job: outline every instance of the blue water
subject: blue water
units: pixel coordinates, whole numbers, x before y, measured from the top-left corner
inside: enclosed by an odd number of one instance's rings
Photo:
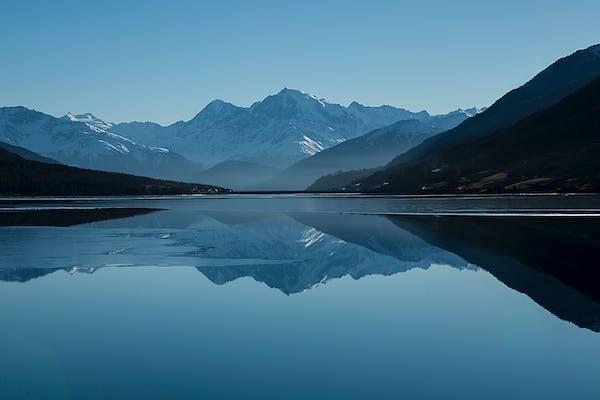
[[[392,214],[408,208],[414,212],[500,209],[494,201],[458,202],[410,204],[406,200],[285,198],[265,199],[120,200],[35,204],[46,208],[99,207],[156,207],[162,210],[142,215],[64,226],[0,226],[0,316],[0,399],[231,399],[306,398],[375,399],[401,398],[446,399],[600,399],[600,305],[591,286],[545,269],[534,255],[498,247],[494,238],[481,242],[449,232],[464,232],[463,220],[409,219]],[[569,245],[559,253],[568,258],[569,250],[577,251],[569,262],[582,264],[582,275],[599,265],[592,255],[598,243],[595,217],[576,217],[577,230],[564,230],[578,240],[572,245],[552,220],[535,217],[525,224],[556,232],[551,238]],[[536,201],[505,205],[505,211],[555,209],[563,204]],[[501,229],[497,222],[477,218],[474,223],[483,230],[476,238],[486,239],[487,229]],[[510,226],[501,225],[507,241],[516,240],[521,224],[513,233]],[[593,215],[594,203],[582,207]],[[33,207],[24,203],[9,208]]]

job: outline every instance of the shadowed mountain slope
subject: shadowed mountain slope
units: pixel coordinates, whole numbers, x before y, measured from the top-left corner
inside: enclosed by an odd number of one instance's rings
[[[379,190],[401,192],[420,186],[420,193],[549,192],[600,192],[600,85],[600,79],[598,79],[556,104],[527,118],[508,128],[499,130],[495,134],[471,141],[430,158],[427,163],[405,169],[401,179],[395,174],[397,170],[393,167],[377,173],[378,179],[383,178],[386,185],[370,186],[374,178],[366,178],[362,187],[364,191]]]
[[[53,195],[66,196],[134,194],[138,195],[163,194],[184,194],[218,192],[224,191],[224,189],[208,185],[192,184],[160,180],[124,174],[98,171],[28,160],[0,148],[0,195]]]
[[[379,191],[409,193],[420,193],[436,189],[435,183],[440,182],[439,175],[440,169],[446,168],[445,157],[449,154],[458,154],[461,148],[510,127],[526,117],[552,106],[561,100],[581,89],[600,76],[600,44],[578,52],[555,62],[524,85],[506,94],[485,111],[467,120],[455,128],[427,140],[420,145],[399,156],[383,169],[372,176],[360,181],[361,185],[357,191]],[[564,135],[568,137],[571,129],[578,127],[563,125]],[[482,150],[491,154],[496,150],[492,147],[480,148],[476,151]],[[468,157],[476,156],[474,147],[470,153],[462,153]],[[543,147],[546,141],[534,143]],[[496,151],[498,158],[502,151]],[[569,115],[563,115],[568,121]],[[487,145],[493,146],[494,142]]]

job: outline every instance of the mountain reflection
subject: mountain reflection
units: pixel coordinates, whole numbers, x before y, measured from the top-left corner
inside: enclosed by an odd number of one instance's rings
[[[267,256],[273,260],[286,260],[285,264],[279,263],[234,266],[225,268],[221,266],[206,266],[196,268],[216,284],[223,284],[242,277],[250,277],[286,294],[299,293],[333,279],[349,276],[356,279],[375,274],[386,276],[416,268],[428,269],[431,265],[444,264],[463,269],[468,266],[466,262],[453,254],[431,245],[412,234],[399,228],[384,216],[305,213],[297,213],[273,217],[267,222],[251,223],[229,220],[235,245],[224,247],[212,247],[205,253],[215,257],[233,257],[242,254],[247,258],[258,258]]]
[[[392,216],[388,218],[402,229],[417,235],[433,245],[452,252],[488,271],[506,285],[525,294],[540,305],[560,318],[595,331],[600,331],[600,271],[597,260],[600,253],[600,219],[593,217],[586,218],[570,217],[501,217],[473,217],[451,216],[442,217],[420,216]]]
[[[65,227],[107,220],[124,218],[156,212],[159,209],[147,208],[65,208],[61,209],[41,209],[6,211],[0,211],[0,226],[44,226]]]
[[[595,260],[600,250],[600,221],[593,218],[543,218],[392,216],[322,213],[277,213],[179,210],[175,208],[121,219],[99,218],[71,228],[27,228],[13,227],[0,229],[0,239],[3,243],[3,258],[0,262],[0,281],[24,282],[60,270],[71,273],[92,272],[106,266],[193,266],[214,283],[221,285],[246,276],[289,295],[302,292],[333,279],[349,276],[355,279],[374,274],[387,276],[418,268],[426,269],[433,265],[447,265],[459,269],[480,267],[488,271],[506,285],[525,294],[558,317],[594,331],[600,331],[600,293],[597,288],[600,276]]]

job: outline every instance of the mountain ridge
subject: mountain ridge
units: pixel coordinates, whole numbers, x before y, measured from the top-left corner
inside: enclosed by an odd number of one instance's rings
[[[322,176],[341,171],[375,168],[384,165],[402,152],[420,143],[425,139],[443,131],[417,119],[400,120],[392,125],[374,130],[364,135],[343,142],[337,145],[319,152],[310,157],[300,160],[271,180],[260,187],[288,190],[304,190]]]
[[[354,191],[393,191],[401,193],[422,193],[427,191],[431,184],[439,182],[439,171],[445,167],[441,161],[446,154],[479,139],[492,135],[498,131],[510,127],[526,117],[532,115],[553,105],[582,88],[600,76],[600,44],[575,52],[554,62],[523,85],[508,92],[482,113],[467,120],[455,128],[428,139],[418,146],[400,155],[390,162],[386,167],[367,178],[358,181],[360,189],[355,188]]]
[[[561,100],[556,104],[521,120],[512,126],[447,151],[429,164],[427,168],[434,168],[434,179],[422,180],[419,173],[409,174],[400,182],[389,179],[385,190],[398,190],[399,185],[408,184],[421,185],[421,193],[453,193],[543,192],[600,192],[600,122],[597,117],[600,110],[600,77],[583,88]]]
[[[113,125],[95,117],[90,113],[77,116],[70,113],[60,118],[20,106],[0,108],[0,141],[23,148],[66,165],[83,168],[125,173],[163,178],[183,178],[182,174],[200,167],[166,148],[141,145],[126,137],[119,135],[112,131]]]
[[[298,161],[344,141],[405,119],[434,120],[437,116],[432,116],[425,111],[415,112],[387,105],[379,106],[366,106],[353,101],[349,106],[331,103],[324,99],[295,89],[286,88],[247,107],[240,107],[222,100],[213,100],[191,119],[187,121],[181,121],[165,126],[149,122],[128,122],[117,124],[112,129],[117,133],[149,146],[166,146],[192,160],[201,160],[210,167],[226,160],[248,161],[283,169]],[[439,119],[440,124],[444,124],[444,119]]]

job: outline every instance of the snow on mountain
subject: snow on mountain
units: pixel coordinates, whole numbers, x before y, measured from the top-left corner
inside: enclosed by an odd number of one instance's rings
[[[474,107],[467,109],[463,110],[459,108],[457,111],[459,112],[463,112],[467,117],[472,117],[486,110],[488,108],[486,107],[481,108],[475,107]]]
[[[322,143],[315,141],[310,138],[306,136],[303,136],[303,140],[296,142],[295,143],[299,144],[301,148],[302,152],[308,155],[313,155],[325,149],[325,148]]]
[[[405,119],[430,117],[426,112],[415,113],[391,106],[369,107],[354,103],[347,107],[329,102],[316,96],[297,90],[285,88],[275,95],[271,95],[247,108],[239,107],[220,100],[215,100],[208,105],[190,121],[183,121],[164,127],[150,123],[124,123],[113,126],[112,131],[144,144],[155,146],[165,145],[190,159],[212,165],[227,160],[238,160],[256,162],[280,168],[284,168],[301,159],[372,130]]]
[[[242,161],[283,169],[298,161],[378,128],[390,125],[401,120],[418,120],[444,130],[461,122],[477,111],[476,109],[460,110],[442,116],[431,116],[425,111],[414,113],[404,109],[389,106],[371,107],[354,102],[346,107],[298,90],[286,88],[248,107],[239,107],[221,100],[212,101],[192,119],[165,126],[150,122],[112,123],[97,117],[90,113],[80,114],[67,113],[64,117],[58,118],[21,107],[9,107],[1,109],[0,122],[0,140],[35,152],[73,166],[179,180],[193,180],[200,169],[199,164],[213,166],[226,161]],[[268,179],[265,175],[257,180]]]
[[[96,117],[90,113],[75,115],[69,112],[62,118],[75,122],[80,122],[84,123],[94,129],[105,131],[108,131],[113,125],[112,123],[108,122]]]
[[[22,147],[65,164],[85,168],[128,173],[161,178],[177,178],[183,172],[193,168],[193,164],[177,154],[170,152],[167,148],[142,145],[109,130],[114,125],[89,114],[74,115],[70,113],[61,118],[55,117],[23,107],[0,107],[0,141]]]
[[[355,138],[350,139],[331,147],[313,153],[308,157],[301,159],[274,177],[264,180],[256,185],[251,185],[246,189],[265,190],[303,190],[321,177],[342,171],[369,169],[385,165],[395,157],[419,144],[428,138],[454,127],[482,110],[475,108],[465,110],[459,109],[447,114],[432,116],[425,112],[414,114],[407,112],[404,119],[377,129]],[[374,109],[380,119],[391,118],[396,115],[388,105]],[[348,107],[356,113],[360,113],[370,108],[353,103]]]
[[[414,118],[400,121],[393,124],[377,129],[314,154],[295,163],[277,175],[256,185],[255,189],[264,190],[304,190],[322,176],[341,171],[358,170],[383,166],[400,154],[419,144],[428,138],[437,134],[444,130]]]
[[[454,128],[467,119],[476,115],[484,111],[486,109],[484,108],[471,107],[473,108],[463,109],[459,108],[446,114],[430,116],[422,121],[427,123],[436,128],[443,130],[448,130]]]

